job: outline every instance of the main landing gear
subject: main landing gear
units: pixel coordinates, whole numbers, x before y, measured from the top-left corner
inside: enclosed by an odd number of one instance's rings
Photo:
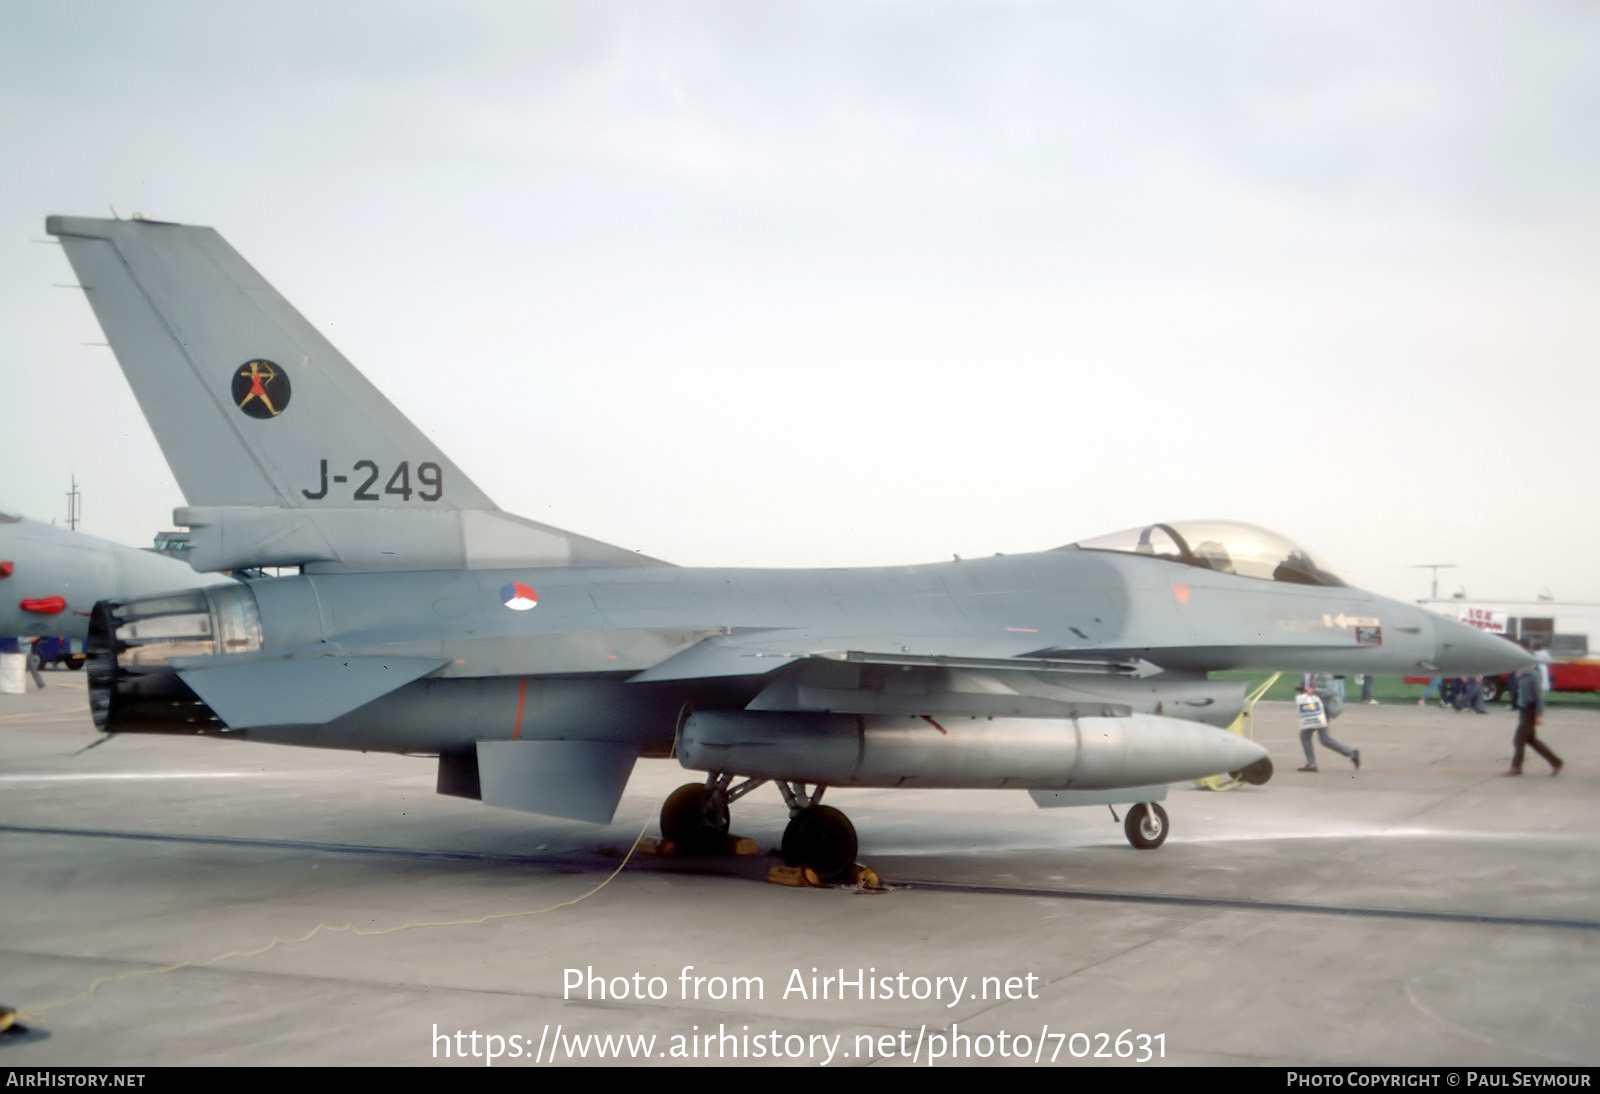
[[[782,854],[786,865],[809,868],[824,884],[846,880],[855,864],[859,838],[845,813],[819,803],[826,787],[816,786],[808,795],[805,784],[780,779],[776,784],[789,808],[791,818],[782,838]],[[769,780],[752,778],[733,786],[733,775],[713,772],[704,784],[687,784],[672,792],[662,807],[660,822],[663,836],[691,854],[719,850],[726,841],[730,822],[729,805]]]
[[[854,865],[859,845],[856,831],[846,815],[837,809],[819,804],[825,787],[818,785],[808,797],[803,783],[779,781],[777,785],[789,807],[791,819],[783,834],[782,851],[786,865],[806,867],[814,871],[823,883],[832,883],[845,879]]]
[[[663,836],[688,853],[703,853],[719,849],[726,838],[730,824],[730,816],[726,794],[716,794],[712,786],[705,784],[686,784],[674,791],[665,801],[659,818]]]

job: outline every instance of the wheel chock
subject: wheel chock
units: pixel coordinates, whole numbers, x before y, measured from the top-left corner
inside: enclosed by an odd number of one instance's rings
[[[9,1042],[13,1044],[48,1039],[50,1035],[47,1031],[34,1027],[30,1028],[17,1020],[17,1011],[13,1008],[0,1005],[0,1047]]]
[[[824,884],[813,869],[799,866],[774,866],[769,869],[766,880],[771,883],[799,887],[832,888],[844,888],[853,887],[864,890],[887,891],[876,871],[862,864],[854,864],[846,878],[836,883]]]
[[[758,845],[748,837],[728,835],[720,846],[710,853],[719,853],[732,856],[749,857],[760,854]],[[679,849],[673,839],[642,839],[638,845],[637,854],[662,857],[673,857],[679,854]]]
[[[875,889],[883,888],[880,876],[870,867],[858,863],[853,866],[849,876],[849,884],[856,885],[864,888]]]

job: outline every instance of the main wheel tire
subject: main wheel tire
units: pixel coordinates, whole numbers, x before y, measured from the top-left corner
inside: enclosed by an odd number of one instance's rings
[[[711,796],[711,789],[706,784],[685,784],[674,791],[663,804],[660,821],[663,837],[671,841],[684,851],[692,853],[716,849],[727,835],[730,823],[729,813],[725,805],[708,816],[708,806]]]
[[[1169,830],[1168,818],[1162,806],[1156,803],[1138,803],[1129,810],[1125,819],[1125,833],[1132,846],[1138,849],[1154,849],[1162,845],[1166,838]]]
[[[794,816],[785,830],[782,841],[782,853],[786,865],[811,868],[821,882],[832,883],[845,879],[854,865],[858,849],[858,839],[854,827],[845,814],[829,806],[809,806]]]
[[[1505,686],[1502,680],[1496,677],[1488,677],[1483,680],[1482,693],[1484,702],[1490,704],[1499,701],[1505,690]]]

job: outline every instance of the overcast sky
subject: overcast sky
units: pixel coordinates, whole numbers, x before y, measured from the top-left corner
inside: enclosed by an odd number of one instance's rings
[[[83,490],[86,532],[145,545],[182,500],[85,301],[59,247],[40,243],[46,214],[149,216],[214,226],[505,509],[687,565],[829,565],[899,563],[1042,549],[1153,520],[1228,516],[1285,532],[1358,585],[1405,599],[1428,593],[1424,563],[1457,563],[1441,586],[1483,596],[1600,600],[1596,433],[1600,428],[1600,7],[1592,3],[793,3],[453,3],[0,3],[0,409],[0,504],[41,519],[63,518],[70,474]]]

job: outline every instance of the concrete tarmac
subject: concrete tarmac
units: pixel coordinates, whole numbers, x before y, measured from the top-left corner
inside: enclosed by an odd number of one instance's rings
[[[613,825],[603,828],[505,812],[434,794],[432,760],[171,736],[101,737],[89,723],[82,674],[53,671],[43,692],[0,696],[0,1003],[20,1008],[31,1035],[0,1038],[0,1066],[262,1064],[538,1066],[549,1062],[867,1064],[1043,1064],[1580,1065],[1600,1063],[1600,711],[1551,710],[1541,735],[1568,763],[1558,779],[1533,755],[1522,778],[1504,778],[1515,714],[1349,705],[1333,733],[1362,751],[1362,770],[1323,750],[1320,773],[1304,775],[1290,707],[1262,703],[1256,728],[1279,770],[1268,786],[1219,793],[1175,786],[1166,803],[1173,834],[1160,850],[1134,851],[1106,809],[1037,810],[1023,792],[829,791],[860,831],[862,859],[891,884],[887,893],[787,888],[763,880],[775,858],[624,858],[672,788],[694,777],[669,760],[640,763]],[[775,849],[786,818],[777,792],[765,786],[734,806],[734,831]]]

